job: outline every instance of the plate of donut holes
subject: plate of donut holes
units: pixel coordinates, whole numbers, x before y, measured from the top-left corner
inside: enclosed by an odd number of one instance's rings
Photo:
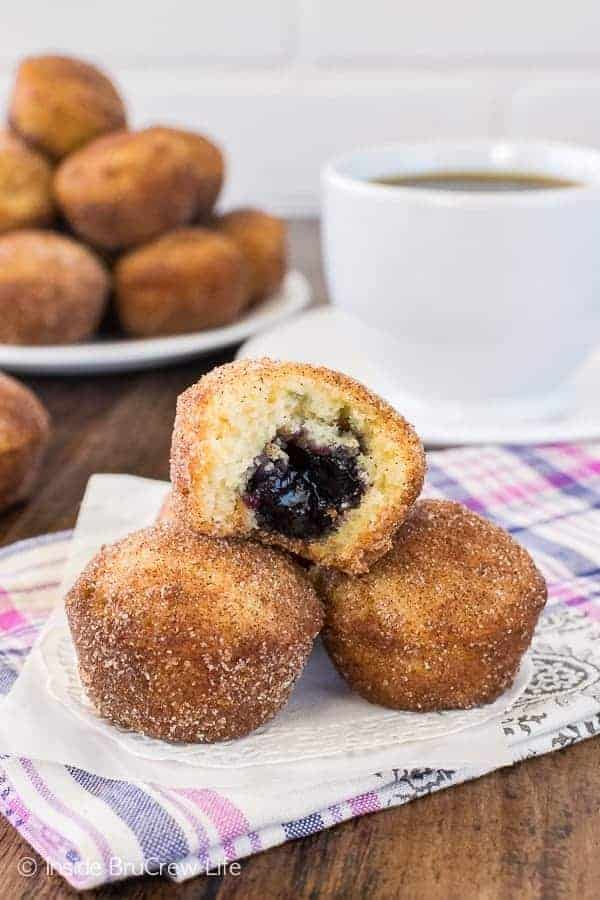
[[[237,361],[214,369],[179,396],[172,438],[170,486],[151,509],[107,541],[104,533],[77,563],[80,574],[66,595],[62,632],[45,636],[50,692],[79,715],[100,717],[104,724],[138,736],[125,745],[146,756],[187,759],[165,745],[221,744],[256,733],[255,752],[276,756],[290,728],[301,726],[295,751],[323,755],[418,738],[439,738],[503,713],[527,686],[529,668],[525,657],[546,598],[546,583],[529,554],[504,530],[457,502],[421,497],[426,461],[419,436],[399,412],[351,377],[319,366],[266,359]],[[308,675],[287,705],[309,659]],[[123,502],[134,510],[144,493]]]
[[[22,372],[56,374],[126,370],[167,363],[237,343],[302,309],[310,300],[310,287],[300,272],[288,271],[286,229],[284,221],[258,208],[240,208],[222,212],[216,208],[227,170],[222,149],[208,136],[183,128],[158,125],[130,131],[125,103],[109,76],[95,66],[73,57],[46,55],[23,59],[16,71],[5,130],[0,131],[0,367]]]

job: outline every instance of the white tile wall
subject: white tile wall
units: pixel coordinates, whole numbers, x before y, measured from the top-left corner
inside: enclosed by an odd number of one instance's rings
[[[589,144],[600,146],[600,75],[590,74],[586,77],[567,73],[558,78],[535,79],[516,90],[507,107],[505,132],[511,136],[548,138]]]
[[[234,77],[179,75],[157,79],[132,76],[128,81],[140,125],[157,120],[174,123],[186,123],[214,135],[225,145],[229,163],[229,177],[224,203],[253,203],[257,197],[271,208],[300,214],[315,212],[320,166],[324,160],[354,145],[425,137],[433,133],[453,137],[485,132],[489,129],[487,97],[468,78],[457,76],[446,78],[426,76],[371,78],[333,76],[298,80],[284,76],[270,78],[247,76],[243,82]]]
[[[18,0],[2,4],[0,15],[0,58],[12,60],[15,56],[47,49],[69,49],[87,56],[109,60],[120,59],[139,62],[167,60],[172,62],[210,60],[266,62],[288,55],[293,24],[289,5],[279,0],[213,0],[209,3],[198,0],[82,0]]]
[[[416,57],[445,60],[462,56],[474,57],[545,58],[561,55],[599,54],[599,39],[600,12],[597,0],[449,0],[371,0],[364,2],[342,0],[304,0],[302,7],[302,29],[305,52],[319,60],[412,59]]]
[[[314,213],[318,208],[318,170],[327,157],[355,145],[389,140],[494,134],[553,138],[600,145],[600,3],[596,0],[419,0],[251,0],[220,0],[209,4],[194,0],[103,0],[92,4],[74,0],[21,0],[3,5],[0,14],[0,95],[8,93],[11,69],[22,54],[50,49],[71,52],[102,62],[115,75],[129,101],[135,123],[173,122],[208,131],[226,146],[230,171],[225,203],[254,202],[291,214]]]

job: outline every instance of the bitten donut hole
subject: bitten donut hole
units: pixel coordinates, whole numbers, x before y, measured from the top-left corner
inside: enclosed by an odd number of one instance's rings
[[[336,528],[345,512],[358,506],[367,486],[366,474],[360,464],[360,447],[358,439],[350,433],[344,434],[344,443],[318,443],[306,427],[292,434],[278,433],[255,460],[246,485],[244,501],[254,512],[258,526],[293,538],[316,539],[324,536]]]
[[[366,571],[371,560],[384,554],[396,529],[422,486],[424,467],[423,449],[409,424],[394,410],[347,376],[317,366],[264,359],[239,361],[211,372],[179,398],[173,444],[171,470],[177,515],[194,530],[212,535],[245,537],[280,546],[312,562],[354,572]]]

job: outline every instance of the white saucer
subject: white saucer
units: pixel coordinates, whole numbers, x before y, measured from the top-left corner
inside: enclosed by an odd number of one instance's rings
[[[294,320],[252,338],[239,349],[238,358],[266,356],[329,366],[353,376],[384,397],[412,422],[425,444],[432,446],[495,443],[527,444],[560,441],[592,440],[600,438],[600,351],[593,355],[561,393],[568,397],[568,410],[549,419],[547,410],[531,408],[529,417],[511,417],[507,410],[492,405],[486,410],[467,406],[441,410],[429,407],[418,398],[404,393],[361,348],[359,323],[333,307],[326,307],[303,314]]]
[[[60,346],[26,346],[0,345],[0,368],[17,373],[38,374],[89,374],[136,370],[156,367],[208,353],[239,342],[290,317],[305,308],[311,300],[311,289],[305,276],[297,271],[291,271],[287,275],[281,290],[252,310],[236,323],[220,328],[178,336],[148,339],[97,340],[84,343]]]

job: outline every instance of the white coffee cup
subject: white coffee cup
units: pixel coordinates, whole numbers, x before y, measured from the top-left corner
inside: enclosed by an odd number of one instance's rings
[[[478,141],[407,143],[353,151],[329,163],[322,173],[324,262],[332,301],[365,322],[365,347],[403,390],[439,407],[470,405],[491,410],[503,407],[516,414],[555,414],[564,403],[567,379],[600,341],[600,151],[544,142]],[[466,171],[527,174],[574,181],[573,187],[501,192],[454,191],[373,183],[373,179],[405,175]]]

